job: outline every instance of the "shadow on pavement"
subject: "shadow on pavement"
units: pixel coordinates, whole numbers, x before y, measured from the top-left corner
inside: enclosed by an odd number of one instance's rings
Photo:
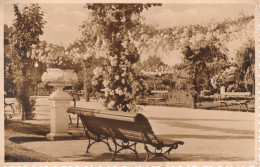
[[[227,135],[187,135],[179,134],[181,135],[175,134],[166,134],[164,135],[158,135],[160,136],[168,138],[174,138],[172,139],[181,138],[187,138],[202,139],[219,139],[223,140],[228,139],[253,139],[256,137],[252,136],[235,136],[229,135],[231,136]]]
[[[247,158],[237,157],[228,157],[220,155],[218,156],[214,155],[202,154],[171,154],[171,158],[172,162],[177,161],[183,161],[187,162],[188,161],[252,161]],[[88,153],[90,154],[80,155],[70,156],[59,158],[65,161],[70,161],[70,160],[78,162],[86,161],[89,162],[111,162],[111,158],[113,155],[113,153],[108,153],[96,154]],[[133,162],[144,162],[146,157],[146,153],[139,153],[139,159],[135,159],[135,154],[130,153],[132,154],[118,154],[115,160],[115,162],[119,162],[123,161],[126,162],[130,161]],[[163,162],[161,161],[167,162],[167,160],[161,157],[160,157],[153,160],[151,161],[154,162]]]
[[[41,137],[41,136],[37,137],[13,137],[9,138],[9,140],[18,144],[27,142],[31,142],[44,141],[48,141],[45,136]]]
[[[67,160],[65,161],[71,160],[79,162],[83,161],[96,162],[111,162],[111,160],[113,155],[112,151],[111,153],[103,153],[99,154],[89,153],[84,155],[80,155],[63,157],[60,159]],[[134,153],[130,153],[126,154],[124,153],[120,153],[122,154],[118,154],[115,159],[115,162],[119,162],[123,161],[125,162],[129,161],[134,162],[134,161],[138,162],[142,162],[145,161],[146,157],[146,153],[138,153],[139,157],[139,159],[137,159]],[[171,156],[172,161],[179,161],[181,160],[179,155],[176,155],[172,154],[172,158]],[[162,157],[157,157],[159,158],[156,158],[152,161],[167,161],[166,159]]]

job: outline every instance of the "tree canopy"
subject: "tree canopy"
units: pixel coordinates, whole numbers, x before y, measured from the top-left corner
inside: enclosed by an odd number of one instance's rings
[[[33,115],[32,113],[33,109],[34,102],[31,101],[30,96],[32,94],[32,90],[34,81],[33,79],[32,70],[34,66],[34,62],[27,55],[33,45],[37,45],[40,41],[39,36],[43,34],[43,27],[46,22],[42,19],[44,14],[41,10],[40,6],[37,4],[30,4],[29,6],[25,6],[21,11],[17,3],[13,5],[14,9],[15,17],[13,24],[13,30],[10,35],[12,39],[10,45],[11,45],[10,58],[12,62],[12,68],[14,72],[14,79],[17,89],[17,100],[21,106],[22,114],[22,119],[31,119]]]

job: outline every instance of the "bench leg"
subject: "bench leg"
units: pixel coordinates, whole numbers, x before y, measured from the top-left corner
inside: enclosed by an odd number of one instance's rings
[[[247,112],[249,112],[247,104],[245,103],[246,108]]]
[[[10,105],[11,109],[12,107],[13,113],[15,116],[15,111],[12,105]]]
[[[228,111],[228,107],[227,103],[223,102],[220,102],[219,105],[219,111],[221,108],[223,103],[225,105],[226,109],[226,111]]]
[[[92,145],[96,143],[100,143],[101,142],[106,144],[109,150],[109,151],[113,151],[111,148],[109,143],[108,142],[108,138],[106,138],[102,139],[98,137],[97,139],[92,139],[88,133],[88,131],[86,131],[86,134],[88,138],[89,143],[88,144],[87,148],[86,153],[89,153],[89,150]],[[93,140],[92,144],[91,141],[91,140]]]
[[[115,145],[115,148],[113,156],[111,160],[114,161],[117,154],[121,151],[127,149],[131,150],[135,153],[136,157],[136,159],[139,159],[138,152],[137,154],[136,147],[137,143],[136,142],[132,144],[130,144],[128,140],[127,142],[122,141],[122,144],[120,144],[116,141],[117,140],[113,138],[113,141]],[[121,148],[117,150],[118,147],[119,147]]]
[[[72,119],[70,115],[69,114],[69,119],[70,123],[68,124],[72,124]]]
[[[89,133],[89,130],[87,129],[82,117],[80,116],[82,115],[78,115],[81,120],[85,133],[89,141],[87,148],[86,153],[88,153],[90,148],[94,143],[101,142],[105,143],[108,147],[109,151],[113,151],[111,148],[109,143],[108,142],[108,137],[105,137],[105,136],[101,138],[102,137],[94,135],[97,137],[93,138],[91,137]],[[91,141],[92,140],[95,142],[91,143]]]
[[[170,154],[171,150],[179,148],[178,147],[178,145],[176,144],[173,145],[165,151],[163,152],[162,153],[162,148],[160,149],[155,148],[155,151],[154,152],[150,151],[146,144],[145,143],[144,147],[147,153],[145,161],[149,161],[157,157],[163,157],[169,161],[171,161]],[[153,156],[151,157],[150,158],[150,153]],[[168,156],[165,155],[167,154]]]
[[[89,153],[89,150],[91,146],[95,143],[97,142],[92,142],[91,144],[91,139],[89,137],[88,141],[89,141],[87,148],[86,153]]]
[[[246,103],[242,103],[241,105],[240,103],[240,108],[242,108],[242,104],[244,104],[246,108],[247,113],[249,111],[248,108],[247,104]],[[240,111],[240,110],[239,109],[239,111]]]
[[[227,103],[223,102],[220,103],[219,111],[220,109],[220,108],[222,105],[223,103],[225,105],[226,111],[228,111],[228,107]]]
[[[228,111],[228,107],[226,102],[225,104],[226,108],[226,111]]]
[[[79,125],[79,115],[77,113],[77,122],[76,127],[80,126]]]
[[[87,147],[86,153],[89,153],[89,150],[92,145],[99,142],[105,143],[108,147],[109,151],[113,151],[110,146],[108,142],[108,139],[105,140],[107,141],[101,140],[93,140],[92,144],[91,141],[91,140],[89,137],[88,141],[89,139],[89,143]]]
[[[221,110],[222,104],[222,102],[220,102],[219,105],[219,110]]]
[[[15,111],[12,105],[13,104],[6,104],[5,102],[4,106],[4,110],[6,107],[6,106],[10,106],[12,109],[13,114],[8,114],[8,115],[5,113],[4,112],[4,116],[6,120],[9,119],[13,118],[14,114],[15,116]],[[6,111],[6,110],[3,111],[5,112]]]

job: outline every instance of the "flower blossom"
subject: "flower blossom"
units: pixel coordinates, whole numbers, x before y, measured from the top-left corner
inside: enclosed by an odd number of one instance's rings
[[[103,86],[106,87],[108,86],[110,82],[108,81],[110,80],[104,80],[103,82]]]
[[[124,94],[124,93],[121,88],[116,88],[115,93],[121,96]]]
[[[97,75],[97,77],[101,75],[102,75],[103,71],[104,70],[100,67],[96,67],[93,72],[96,77]]]
[[[108,104],[108,108],[112,109],[113,107],[114,109],[115,101],[110,101]]]
[[[97,86],[98,85],[98,81],[94,78],[92,80],[92,84],[93,86]]]
[[[117,80],[119,80],[119,75],[116,75],[115,78]]]
[[[124,47],[122,48],[127,48],[129,44],[130,43],[126,40],[124,41],[120,44]]]

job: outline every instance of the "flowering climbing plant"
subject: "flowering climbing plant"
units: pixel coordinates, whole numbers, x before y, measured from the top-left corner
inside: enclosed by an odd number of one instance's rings
[[[84,36],[89,38],[88,46],[93,46],[87,52],[90,54],[96,53],[95,54],[106,58],[106,64],[101,67],[97,67],[94,71],[94,76],[92,80],[92,83],[97,93],[102,93],[100,100],[104,105],[110,109],[132,112],[136,112],[138,108],[135,103],[145,89],[141,78],[137,75],[134,67],[140,56],[137,48],[140,43],[134,41],[132,35],[135,31],[135,27],[140,24],[140,13],[144,10],[154,5],[150,4],[88,4],[87,8],[91,10],[91,16],[88,22],[86,22],[82,27]]]
[[[74,65],[82,60],[86,60],[91,56],[89,55],[81,52],[80,53],[78,48],[69,49],[62,46],[53,44],[49,44],[45,42],[41,42],[40,44],[36,46],[32,46],[31,52],[28,52],[27,57],[29,57],[34,60],[36,60],[44,64],[49,68],[71,69],[73,69]]]

